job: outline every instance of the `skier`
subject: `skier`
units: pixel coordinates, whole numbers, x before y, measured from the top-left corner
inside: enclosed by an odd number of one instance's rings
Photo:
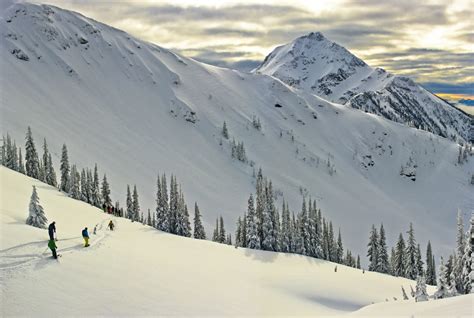
[[[114,229],[114,223],[112,221],[111,219],[108,225],[109,228],[112,232]]]
[[[84,239],[85,243],[84,247],[86,247],[90,246],[88,240],[89,242],[89,238],[88,229],[89,228],[85,227],[82,232],[82,235]]]
[[[55,235],[54,235],[56,232],[55,221],[54,221],[49,225],[48,230],[50,240],[55,240]]]
[[[53,258],[56,259],[57,259],[58,256],[56,251],[57,247],[55,243],[55,240],[54,239],[50,239],[48,243],[48,247],[51,249]]]

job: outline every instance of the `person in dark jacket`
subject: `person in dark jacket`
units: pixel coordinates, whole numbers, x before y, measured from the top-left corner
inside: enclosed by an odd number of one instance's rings
[[[90,246],[89,243],[89,238],[88,229],[89,228],[85,227],[82,232],[83,240],[84,238],[85,243],[84,247],[86,247]]]
[[[53,258],[57,259],[58,256],[56,251],[57,247],[55,243],[55,240],[54,239],[50,239],[48,243],[48,247],[51,249]]]
[[[112,220],[111,219],[108,225],[109,228],[112,232],[114,229],[114,224]]]
[[[55,240],[56,227],[55,226],[55,221],[54,221],[49,225],[48,230],[50,240]]]

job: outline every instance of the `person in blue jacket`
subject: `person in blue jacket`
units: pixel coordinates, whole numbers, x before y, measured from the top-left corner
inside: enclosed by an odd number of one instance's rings
[[[82,235],[84,239],[85,243],[84,247],[86,247],[90,246],[89,243],[89,238],[88,229],[86,226],[82,231]]]

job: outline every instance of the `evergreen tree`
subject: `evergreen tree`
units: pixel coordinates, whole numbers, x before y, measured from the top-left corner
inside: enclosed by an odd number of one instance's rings
[[[430,241],[428,241],[427,249],[426,254],[426,282],[430,285],[436,285],[436,272],[434,260],[434,256],[432,252],[432,249]]]
[[[393,275],[401,277],[405,277],[406,272],[405,267],[404,257],[405,249],[405,242],[403,238],[402,233],[400,233],[398,241],[396,245],[395,252],[395,262],[394,260],[395,266]]]
[[[226,243],[228,245],[232,245],[232,238],[230,232],[227,236],[225,244]]]
[[[454,273],[457,291],[462,294],[464,293],[463,274],[462,276],[464,266],[463,262],[463,258],[465,251],[465,243],[466,245],[464,234],[464,227],[463,222],[462,215],[460,210],[458,210],[457,219],[457,238],[456,243],[457,241],[456,256],[456,260],[454,268]]]
[[[235,246],[238,247],[242,247],[242,243],[240,240],[242,233],[242,220],[240,216],[239,215],[237,222],[237,224],[235,236]]]
[[[226,122],[224,121],[222,129],[222,135],[225,139],[229,139],[229,135],[227,127]]]
[[[342,239],[340,230],[339,228],[338,235],[336,253],[336,258],[335,260],[336,262],[341,264],[342,263],[343,253],[344,250],[343,249]],[[360,263],[360,260],[359,261]]]
[[[447,269],[445,265],[442,256],[441,258],[441,262],[439,270],[438,282],[437,285],[437,290],[434,295],[435,300],[436,299],[440,299],[448,297],[448,288],[446,280]]]
[[[112,205],[112,201],[110,197],[110,190],[106,175],[107,174],[104,174],[101,190],[101,195],[103,203],[107,205],[108,206]],[[135,221],[136,219],[137,221],[139,216],[137,213]]]
[[[287,253],[290,252],[290,216],[285,203],[285,201],[283,198],[282,211],[282,218],[281,231],[280,248],[281,252]]]
[[[25,158],[26,162],[26,172],[27,176],[29,176],[33,178],[38,179],[40,178],[40,174],[39,159],[34,142],[31,130],[31,129],[28,125],[28,128],[26,136],[26,141],[25,148],[26,154]]]
[[[219,231],[219,220],[220,219],[216,218],[216,222],[214,232],[213,230],[213,234],[212,241],[217,242],[219,242],[219,236],[220,238]]]
[[[379,241],[379,237],[375,225],[372,225],[372,227],[369,239],[367,256],[369,257],[369,271],[377,271],[377,265],[378,257],[379,245],[378,247]]]
[[[416,267],[417,275],[419,276],[423,276],[424,274],[423,267],[423,263],[421,253],[420,245],[418,243],[416,251]]]
[[[157,206],[156,211],[157,229],[162,231],[169,232],[170,230],[170,220],[169,213],[168,196],[167,187],[166,174],[162,174],[161,181],[158,174],[157,181]]]
[[[22,173],[23,174],[27,173],[26,172],[25,167],[23,161],[22,153],[21,148],[17,149],[19,150],[19,161],[18,166],[19,164],[18,172]]]
[[[206,234],[203,226],[201,220],[201,215],[196,201],[195,205],[194,224],[194,235],[193,235],[195,239],[201,239],[205,240],[206,238]]]
[[[219,242],[225,244],[226,240],[226,231],[225,231],[223,218],[224,217],[220,216],[219,223]]]
[[[29,215],[26,221],[26,224],[29,225],[40,228],[46,228],[46,225],[48,221],[45,215],[43,208],[40,204],[39,202],[39,198],[35,186],[33,186],[33,189],[30,201],[29,208]]]
[[[244,215],[241,221],[241,231],[239,240],[242,246],[243,247],[247,247],[247,215],[245,212]]]
[[[361,269],[360,258],[360,257],[361,256],[357,255],[356,267],[357,269]]]
[[[262,240],[261,249],[266,250],[273,251],[274,243],[275,239],[274,235],[273,226],[272,216],[274,212],[273,199],[272,192],[271,194],[271,189],[267,183],[264,190],[265,192],[265,199],[263,212],[262,217]]]
[[[60,190],[69,193],[69,187],[70,167],[68,157],[68,153],[66,144],[63,144],[62,150],[62,154],[60,164],[61,179],[60,182]]]
[[[80,176],[78,172],[77,171],[76,165],[72,165],[70,175],[68,188],[69,190],[69,195],[74,199],[78,199],[78,201],[81,197],[80,186]]]
[[[417,283],[416,287],[415,300],[416,302],[427,301],[428,299],[428,294],[426,290],[426,286],[425,277],[421,275],[417,277]]]
[[[464,254],[462,259],[463,267],[462,272],[463,292],[466,294],[470,293],[474,293],[474,255],[473,251],[474,247],[474,212],[472,212],[470,220],[470,224],[468,232],[466,233]]]
[[[177,224],[178,212],[179,196],[177,183],[176,178],[172,174],[170,184],[170,194],[169,201],[170,199],[169,208],[169,213],[170,233],[177,234]]]
[[[306,255],[307,253],[305,249],[304,240],[302,232],[302,229],[301,212],[295,222],[294,214],[293,216],[294,232],[294,253],[300,254],[302,255]]]
[[[132,196],[131,194],[130,187],[131,186],[127,185],[127,191],[126,202],[126,206],[127,218],[133,221],[134,221],[134,213]]]
[[[81,188],[81,200],[87,202],[88,202],[88,196],[89,190],[88,188],[89,186],[87,182],[87,178],[86,173],[84,167],[81,172],[81,180],[80,184]]]
[[[396,271],[396,255],[395,248],[393,247],[391,248],[390,263],[390,271],[389,273],[394,276],[397,276]]]
[[[307,213],[306,199],[303,197],[302,207],[299,219],[300,223],[300,227],[299,227],[304,248],[304,251],[303,255],[308,255],[310,250],[311,250],[311,240],[309,224],[308,211]]]
[[[57,186],[56,175],[54,171],[54,169],[51,158],[51,154],[49,152],[46,140],[44,137],[43,150],[43,161],[44,177],[44,181],[48,184],[55,187]]]
[[[149,208],[148,211],[146,223],[148,226],[152,226],[153,224],[152,225],[152,220],[150,210]]]
[[[255,216],[257,228],[257,233],[259,242],[259,246],[261,246],[263,241],[263,213],[265,206],[266,201],[264,187],[264,181],[262,171],[260,168],[257,175],[256,186],[256,206],[255,210],[256,212]]]
[[[405,277],[413,280],[417,278],[418,272],[416,264],[416,244],[413,227],[411,222],[408,233],[407,245],[405,249],[404,260],[405,273]]]
[[[335,262],[336,256],[336,246],[332,221],[330,221],[329,224],[329,233],[328,231],[329,239],[329,260],[333,262]]]
[[[99,178],[97,164],[96,165],[95,163],[93,180],[91,188],[91,203],[96,207],[101,207],[101,201],[99,185]]]
[[[247,221],[246,219],[247,227],[246,225],[247,230],[246,235],[246,244],[248,248],[253,249],[260,249],[260,241],[258,235],[257,223],[256,218],[256,214],[253,196],[251,193],[248,200]]]
[[[139,198],[136,186],[135,184],[134,186],[132,198],[132,202],[133,218],[135,221],[139,221],[140,209],[138,198]]]
[[[458,295],[458,291],[456,288],[456,281],[454,271],[451,271],[450,276],[450,282],[448,286],[448,293],[449,297],[453,297]]]
[[[44,165],[42,159],[39,159],[39,174],[37,179],[43,182],[45,182],[45,170]]]
[[[377,252],[377,256],[376,271],[380,272],[381,273],[388,273],[389,271],[389,262],[387,249],[386,242],[386,238],[384,228],[382,223],[381,225],[379,235],[379,240],[377,246],[378,250]]]

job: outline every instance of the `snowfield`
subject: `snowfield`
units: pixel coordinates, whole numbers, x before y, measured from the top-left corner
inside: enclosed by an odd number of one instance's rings
[[[73,12],[51,6],[20,3],[0,13],[0,83],[3,92],[0,101],[0,131],[5,135],[8,131],[20,146],[24,138],[27,126],[31,125],[38,150],[46,137],[57,170],[62,143],[68,144],[70,164],[92,168],[97,162],[101,174],[106,173],[111,186],[113,200],[119,200],[124,205],[126,184],[137,184],[142,211],[155,210],[156,177],[157,173],[176,174],[183,188],[188,206],[198,201],[206,230],[210,235],[216,216],[223,215],[227,229],[234,233],[236,218],[245,211],[248,196],[255,188],[254,171],[261,167],[265,176],[271,179],[278,197],[277,205],[280,209],[283,196],[293,211],[299,212],[303,194],[316,200],[324,215],[341,229],[344,245],[356,254],[365,255],[368,233],[372,223],[385,225],[389,246],[393,245],[398,233],[407,231],[410,221],[414,224],[417,240],[424,250],[430,238],[436,256],[450,252],[454,243],[456,210],[469,211],[474,207],[474,187],[469,184],[474,163],[471,159],[462,165],[457,165],[458,146],[449,140],[335,103],[290,87],[274,77],[219,68],[200,63]],[[249,162],[245,163],[232,159],[229,142],[221,137],[221,128],[225,120],[229,129],[230,140],[243,141]],[[262,124],[262,130],[254,129],[252,119],[257,117]],[[400,174],[401,170],[417,173],[415,179]]]
[[[1,316],[156,316],[312,316],[353,314],[357,316],[425,316],[468,317],[472,315],[473,295],[415,304],[413,299],[401,301],[401,285],[408,291],[416,282],[338,265],[336,273],[334,263],[296,255],[251,250],[170,235],[126,219],[112,217],[85,203],[68,198],[54,188],[6,168],[0,166],[0,262]],[[33,184],[35,185],[49,221],[56,221],[59,253],[63,255],[58,261],[53,259],[47,246],[48,232],[24,224],[28,213],[28,206]],[[91,234],[91,246],[84,249],[81,231],[87,225]],[[106,225],[111,218],[117,224],[115,231],[106,230]],[[97,225],[97,235],[92,235],[92,229]],[[434,287],[427,287],[430,294],[434,291]]]

